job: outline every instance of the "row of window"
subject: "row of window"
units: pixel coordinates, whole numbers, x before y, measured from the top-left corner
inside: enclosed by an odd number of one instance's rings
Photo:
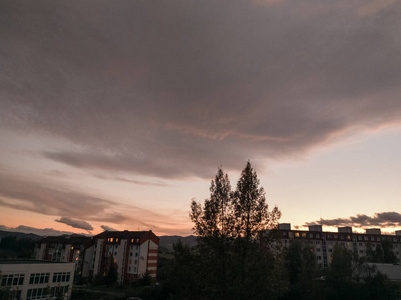
[[[113,243],[113,242],[117,243],[119,242],[119,238],[107,238],[107,242],[109,243]],[[138,238],[131,238],[130,241],[130,243],[139,243],[140,239]]]
[[[6,275],[2,276],[1,282],[1,286],[14,286],[23,285],[24,278],[24,274],[13,274],[11,275]]]
[[[32,275],[31,273],[29,284],[37,284],[48,283],[49,281],[49,279],[50,273],[33,273]]]
[[[53,275],[53,282],[69,282],[70,280],[71,273],[69,272],[55,272]]]
[[[3,275],[1,281],[1,286],[16,286],[23,285],[25,275],[23,274],[12,274],[8,275]],[[49,281],[50,273],[34,273],[30,275],[29,284],[39,284],[48,283]],[[71,273],[69,272],[57,272],[53,274],[53,282],[69,282],[70,280]]]
[[[48,294],[51,297],[56,296],[63,295],[68,292],[68,290],[69,286],[57,286],[59,287],[46,288],[42,288],[28,289],[27,294],[26,300],[30,300],[39,299],[45,298]]]
[[[401,242],[401,238],[397,237],[385,236],[375,236],[361,235],[357,235],[357,238],[360,242],[361,240],[370,241],[377,241],[388,240],[394,242]],[[294,232],[290,231],[289,230],[288,235],[291,238],[295,237],[298,238],[314,238],[319,239],[322,237],[321,234],[317,233],[299,232]],[[351,235],[337,234],[326,234],[327,239],[335,239],[350,240],[352,239]],[[283,236],[287,236],[287,232],[283,231]]]

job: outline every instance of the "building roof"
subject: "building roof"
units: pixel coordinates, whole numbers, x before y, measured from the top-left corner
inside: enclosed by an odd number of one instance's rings
[[[60,236],[49,236],[40,240],[37,241],[37,243],[63,243],[74,244],[78,243],[80,244],[84,244],[91,240],[91,237],[76,235],[62,235]]]
[[[96,238],[109,238],[107,237],[124,238],[126,239],[131,238],[139,238],[144,235],[152,231],[131,231],[126,230],[122,231],[105,231],[93,237]]]
[[[0,259],[0,264],[58,264],[63,263],[63,264],[68,263],[70,262],[57,262],[53,261],[37,260],[31,259],[33,260],[27,259]]]
[[[393,264],[375,263],[369,263],[369,265],[372,265],[376,267],[379,272],[386,275],[390,280],[397,281],[401,281],[401,266],[397,264]]]

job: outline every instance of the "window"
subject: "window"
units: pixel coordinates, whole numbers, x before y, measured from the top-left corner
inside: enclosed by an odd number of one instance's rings
[[[33,273],[35,274],[31,274],[29,284],[37,284],[48,283],[49,281],[49,277],[50,273]]]
[[[358,251],[362,254],[365,252],[362,250]]]
[[[70,280],[70,272],[55,272],[53,275],[53,282],[69,282]]]
[[[302,237],[306,237],[306,233],[302,233]]]
[[[317,259],[320,260],[323,258],[321,256],[317,256]]]
[[[135,253],[136,258],[138,255],[138,253]]]
[[[313,238],[313,234],[311,232],[309,235],[310,238]]]
[[[321,249],[319,248],[315,249],[318,251],[316,252],[321,252]]]
[[[320,241],[316,241],[316,245],[320,245]]]
[[[24,274],[13,274],[11,275],[6,275],[2,276],[1,281],[1,286],[12,286],[23,285],[24,278]]]
[[[362,240],[362,236],[358,235],[358,240]]]
[[[42,299],[47,298],[46,296],[50,293],[50,297],[54,297],[60,294],[65,294],[68,290],[68,286],[61,286],[57,287],[50,288],[50,292],[48,287],[43,288],[29,289],[28,288],[26,300]]]
[[[368,240],[368,236],[364,236],[364,240],[367,241]]]
[[[332,253],[333,251],[333,249],[329,249],[329,252]]]
[[[130,257],[132,257],[132,252],[130,252]]]
[[[362,243],[357,244],[360,246],[358,247],[362,247]]]
[[[114,256],[117,256],[117,252],[114,252]]]
[[[295,237],[299,237],[300,236],[298,232],[296,232],[295,235]]]
[[[320,238],[320,234],[316,234],[316,238]]]

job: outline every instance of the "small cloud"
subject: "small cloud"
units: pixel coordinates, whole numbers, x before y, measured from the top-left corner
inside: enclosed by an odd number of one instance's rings
[[[105,231],[117,231],[117,230],[111,227],[104,225],[99,226]]]
[[[89,231],[93,230],[93,228],[90,224],[85,221],[73,219],[65,217],[61,217],[58,221],[57,219],[54,221],[61,223],[63,223],[74,228],[83,229]]]

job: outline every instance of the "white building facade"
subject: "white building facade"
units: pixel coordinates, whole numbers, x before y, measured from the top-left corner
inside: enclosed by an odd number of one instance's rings
[[[15,299],[22,300],[47,299],[53,299],[60,298],[67,300],[71,298],[71,293],[73,284],[75,264],[73,263],[49,262],[45,261],[29,260],[0,260],[0,264],[1,280],[0,285],[4,288],[9,288],[13,294]]]
[[[290,223],[279,224],[279,232],[283,245],[287,247],[295,241],[302,243],[305,247],[310,247],[315,254],[318,263],[326,267],[331,263],[332,256],[335,246],[339,245],[343,246],[354,253],[358,257],[366,256],[368,248],[374,250],[378,247],[381,247],[381,243],[385,241],[391,242],[393,247],[393,251],[398,260],[401,261],[401,231],[397,231],[394,235],[389,235],[381,234],[380,228],[367,229],[365,234],[361,233],[354,233],[351,227],[339,227],[337,232],[324,232],[321,225],[315,225],[309,226],[309,231],[301,230],[292,230]]]

